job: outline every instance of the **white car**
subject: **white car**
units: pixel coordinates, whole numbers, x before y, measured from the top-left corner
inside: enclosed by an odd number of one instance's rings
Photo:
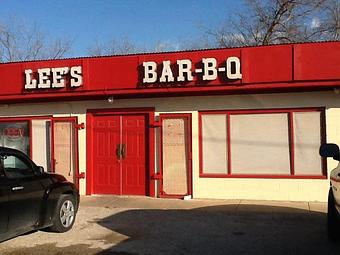
[[[328,234],[330,238],[334,239],[339,238],[340,228],[340,162],[337,167],[331,171],[330,180],[330,188],[328,198],[328,205],[327,222]],[[322,144],[319,151],[320,156],[325,157],[331,157],[335,160],[340,161],[340,153],[338,145],[334,144]]]

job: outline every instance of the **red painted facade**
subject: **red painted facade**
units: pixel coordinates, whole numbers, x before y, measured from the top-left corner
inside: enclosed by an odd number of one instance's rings
[[[263,93],[268,92],[325,90],[340,86],[340,42],[324,42],[322,43],[313,43],[227,49],[214,49],[208,50],[165,53],[140,54],[124,56],[120,56],[51,60],[0,64],[0,101],[4,103],[38,101],[77,100],[103,98],[113,95],[117,98],[171,96],[210,94]],[[183,82],[143,84],[143,61],[155,61],[160,66],[163,61],[170,60],[172,65],[176,65],[176,61],[180,59],[191,59],[194,68],[202,68],[201,58],[216,58],[220,67],[228,58],[233,56],[240,58],[242,76],[240,80],[228,80],[221,75],[215,81],[204,81],[196,74],[193,81]],[[66,67],[82,66],[83,86],[74,88],[67,86],[65,88],[28,90],[24,90],[25,78],[25,69],[31,69],[34,73],[38,68]]]
[[[148,108],[134,108],[140,106],[151,106],[145,98],[145,104],[113,104],[111,108],[106,108],[111,102],[95,105],[98,102],[85,103],[81,111],[61,112],[63,114],[86,114],[86,161],[79,170],[78,137],[76,130],[84,128],[85,123],[78,123],[78,117],[57,117],[48,110],[46,116],[42,116],[33,109],[28,116],[21,117],[21,111],[13,111],[19,116],[8,117],[5,108],[1,122],[24,121],[28,123],[30,148],[29,152],[32,157],[32,120],[42,118],[52,122],[51,137],[51,170],[55,172],[54,123],[68,121],[72,122],[74,129],[72,144],[75,149],[75,183],[79,185],[79,179],[84,178],[86,170],[86,194],[144,195],[166,197],[182,197],[188,195],[194,196],[193,170],[195,165],[192,161],[192,147],[198,154],[199,177],[202,184],[212,178],[325,179],[328,177],[326,160],[322,160],[322,172],[317,175],[299,175],[295,173],[295,151],[293,112],[320,112],[321,119],[320,131],[322,143],[326,142],[326,105],[310,105],[297,108],[284,108],[279,104],[272,109],[254,107],[235,109],[229,105],[205,108],[204,102],[196,109],[190,109],[198,112],[198,147],[194,147],[192,140],[196,139],[194,131],[197,126],[191,119],[191,113],[181,112],[186,109],[170,109],[168,113],[156,104]],[[314,91],[329,90],[340,87],[340,42],[296,44],[225,49],[217,49],[164,53],[138,54],[132,55],[34,61],[0,64],[0,104],[104,99],[115,98],[140,98],[205,95],[226,95],[230,94]],[[230,116],[234,114],[256,114],[258,113],[286,113],[288,117],[289,129],[290,174],[238,174],[232,171],[230,127],[231,123]],[[181,118],[185,120],[186,129],[187,192],[182,194],[167,194],[164,189],[163,148],[163,120]],[[221,113],[226,114],[226,124],[227,168],[224,174],[209,173],[203,169],[202,134],[202,115]],[[71,87],[69,74],[65,75],[65,86],[61,88],[37,89],[25,89],[25,70],[31,69],[33,73],[30,77],[38,81],[38,69],[49,68],[78,67],[82,66],[82,85]],[[239,58],[242,78],[228,79],[225,71],[218,71],[217,79],[208,81],[202,79],[204,67],[203,59],[212,58],[217,60],[217,68],[227,68],[226,60],[231,57]],[[144,69],[143,63],[151,61],[157,63],[157,83],[143,83]],[[191,60],[193,81],[178,81],[179,71],[178,60]],[[170,61],[175,82],[159,82],[164,61]],[[17,130],[5,130],[16,136]]]

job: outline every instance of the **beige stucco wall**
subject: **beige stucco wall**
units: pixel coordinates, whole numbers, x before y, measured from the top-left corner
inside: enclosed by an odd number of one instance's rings
[[[329,182],[328,180],[284,179],[260,179],[220,178],[199,178],[198,126],[198,111],[205,110],[248,109],[260,109],[306,107],[326,107],[327,141],[340,144],[340,95],[332,92],[293,93],[279,94],[245,95],[223,96],[191,97],[114,100],[111,104],[106,100],[70,102],[25,104],[7,105],[0,105],[0,117],[17,116],[37,116],[41,115],[66,116],[77,116],[79,123],[86,123],[86,109],[99,108],[155,107],[157,116],[161,113],[171,113],[180,112],[192,114],[192,140],[193,172],[193,198],[200,198],[252,199],[304,201],[326,201]],[[79,166],[80,172],[86,172],[86,128],[79,131]],[[80,193],[85,194],[86,187],[85,180],[80,180]],[[328,159],[328,169],[330,170],[338,165],[336,161]]]

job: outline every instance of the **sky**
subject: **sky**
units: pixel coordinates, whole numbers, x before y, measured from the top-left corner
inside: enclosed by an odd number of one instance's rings
[[[86,56],[88,48],[96,41],[105,42],[113,38],[118,41],[126,38],[134,43],[139,49],[151,49],[159,42],[164,42],[176,48],[180,43],[197,38],[206,30],[222,24],[237,10],[241,8],[241,1],[224,0],[102,0],[18,0],[0,0],[0,22],[13,19],[17,19],[25,23],[37,25],[45,33],[54,37],[72,39],[72,49],[71,56]]]

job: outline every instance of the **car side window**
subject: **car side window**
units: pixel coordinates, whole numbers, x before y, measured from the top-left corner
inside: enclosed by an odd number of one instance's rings
[[[4,172],[7,178],[12,179],[29,177],[34,176],[34,172],[31,165],[22,158],[17,156],[18,155],[0,155],[1,164],[3,167]]]

